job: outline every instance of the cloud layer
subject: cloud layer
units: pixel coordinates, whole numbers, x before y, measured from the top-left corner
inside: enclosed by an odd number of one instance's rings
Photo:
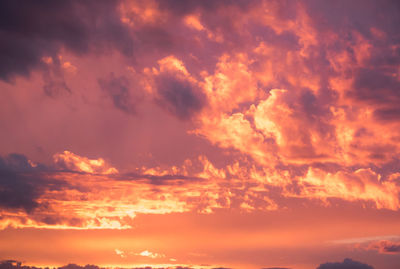
[[[340,238],[377,237],[371,241],[348,244],[353,251],[368,252],[391,259],[399,253],[399,242],[368,230],[382,214],[387,217],[382,225],[394,234],[391,224],[400,208],[400,111],[398,107],[400,99],[400,5],[395,1],[364,0],[324,2],[315,0],[293,1],[210,1],[137,0],[133,1],[46,1],[40,3],[18,0],[1,2],[0,10],[0,233],[9,227],[59,229],[132,229],[138,216],[211,216],[216,219],[225,214],[262,215],[276,213],[278,218],[287,212],[313,219],[313,210],[327,209],[331,223],[350,221],[339,213],[350,211],[361,218],[366,214],[377,214],[360,230],[348,235],[339,228],[332,233],[322,232]],[[342,263],[320,266],[346,266],[354,261],[346,260]],[[270,223],[270,219],[261,218],[260,222]]]

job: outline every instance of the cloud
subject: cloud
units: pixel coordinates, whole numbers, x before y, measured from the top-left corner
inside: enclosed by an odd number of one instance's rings
[[[391,253],[395,254],[399,254],[400,252],[400,243],[398,242],[396,243],[388,241],[383,241],[379,244],[381,245],[381,249],[380,249],[382,253],[387,253],[391,254]]]
[[[395,183],[387,181],[383,182],[379,182],[379,175],[370,169],[359,169],[351,173],[343,171],[339,171],[333,174],[316,168],[309,168],[305,176],[299,178],[299,184],[305,188],[300,188],[300,196],[311,198],[316,197],[324,198],[335,197],[341,198],[348,201],[355,201],[359,200],[372,201],[375,203],[377,208],[386,208],[396,210],[400,207],[399,194],[400,189],[396,185]]]
[[[347,258],[342,262],[330,262],[322,264],[317,267],[317,269],[373,269],[373,267],[369,265],[356,261],[355,261],[351,259]]]
[[[125,252],[121,250],[117,249],[115,249],[115,253],[122,258],[126,258]]]
[[[400,241],[396,240],[397,241],[387,240],[376,240],[378,241],[371,242],[367,247],[366,245],[365,249],[370,250],[375,250],[383,254],[400,254]]]
[[[11,154],[4,158],[0,157],[0,207],[11,209],[22,209],[29,213],[39,206],[37,199],[44,191],[40,188],[47,182],[35,171],[40,171],[40,167],[36,166],[27,159],[24,155],[16,154]]]
[[[6,164],[6,171],[15,177],[2,178],[1,182],[4,195],[2,201],[2,218],[0,222],[0,230],[9,227],[26,227],[84,229],[130,229],[136,214],[165,214],[169,213],[194,211],[211,213],[213,209],[230,206],[226,201],[227,197],[221,200],[218,194],[228,192],[218,187],[219,183],[212,179],[203,180],[202,175],[210,170],[214,175],[216,170],[210,163],[199,173],[187,177],[178,172],[184,173],[189,167],[176,168],[171,171],[166,170],[148,169],[141,175],[121,174],[102,159],[90,159],[72,153],[68,151],[54,155],[55,164],[49,168],[34,164],[22,155],[1,162]],[[40,175],[37,180],[29,181],[36,175]],[[142,254],[156,255],[155,253],[143,252]],[[208,161],[204,159],[199,159],[200,163]],[[16,177],[24,174],[20,179]],[[86,208],[83,211],[77,208]],[[236,199],[242,199],[239,195]]]
[[[137,105],[142,99],[140,95],[136,93],[135,89],[131,85],[130,81],[124,76],[116,77],[112,72],[108,78],[102,78],[98,79],[98,83],[100,87],[112,100],[115,107],[126,113],[131,114],[135,114]]]
[[[160,69],[155,71],[155,73],[151,76],[153,77],[154,97],[156,103],[168,112],[182,120],[189,120],[203,108],[206,100],[199,83],[190,75],[181,61],[173,56],[169,56],[160,60],[159,63]]]
[[[284,198],[320,199],[328,205],[331,198],[340,198],[347,201],[375,202],[377,208],[385,208],[396,210],[399,206],[397,185],[391,181],[379,182],[379,175],[372,170],[362,169],[352,172],[347,171],[327,172],[320,168],[309,168],[291,175],[283,170],[269,170],[261,167],[249,166],[249,161],[241,160],[218,169],[204,156],[185,161],[182,165],[163,169],[159,167],[144,167],[136,173],[120,173],[101,158],[91,159],[66,151],[54,155],[54,166],[46,167],[35,164],[24,157],[19,157],[7,162],[8,167],[16,167],[20,170],[7,169],[15,175],[23,175],[22,179],[2,181],[7,199],[2,200],[3,212],[0,228],[13,227],[26,227],[84,229],[126,229],[132,227],[132,222],[137,214],[163,214],[185,212],[212,213],[219,209],[228,208],[246,212],[278,210],[282,200],[275,199],[277,195]],[[38,174],[36,181],[29,181]],[[22,190],[31,195],[22,195]],[[22,197],[17,199],[9,197]],[[14,214],[15,209],[19,214]]]
[[[61,56],[52,58],[48,57],[41,58],[45,64],[43,68],[43,78],[44,84],[43,88],[45,95],[55,98],[67,94],[71,94],[71,90],[66,83],[64,77],[63,66],[61,62]]]
[[[153,259],[159,258],[163,258],[166,256],[163,254],[156,253],[146,250],[143,251],[139,253],[134,254],[137,255],[150,258]]]
[[[56,2],[48,1],[40,3],[20,0],[18,1],[3,1],[0,6],[0,24],[2,30],[0,34],[0,56],[2,60],[0,66],[0,78],[4,80],[9,81],[17,75],[28,76],[33,69],[43,65],[41,61],[42,57],[51,57],[55,58],[62,48],[78,55],[82,55],[92,51],[97,52],[110,48],[114,48],[126,55],[132,55],[132,42],[127,27],[121,22],[117,8],[119,1],[100,2],[96,1],[77,2],[61,1]],[[47,88],[49,93],[54,92],[54,87],[62,86],[47,81]]]
[[[112,167],[108,164],[102,158],[96,159],[89,159],[85,157],[82,157],[73,153],[69,151],[63,151],[65,152],[55,154],[53,157],[55,164],[62,169],[66,169],[72,171],[82,172],[87,173],[112,174],[118,173],[118,170],[116,168]]]
[[[379,5],[373,1],[350,3],[346,2],[322,4],[312,0],[289,5],[285,2],[265,1],[188,1],[178,4],[172,1],[114,2],[65,2],[42,4],[20,1],[8,3],[1,11],[2,43],[6,68],[0,64],[0,77],[8,82],[17,75],[28,75],[33,68],[43,68],[46,95],[54,97],[73,92],[63,75],[65,64],[59,54],[65,51],[75,56],[91,57],[110,49],[118,50],[124,55],[123,68],[128,61],[135,71],[135,79],[116,73],[93,79],[102,90],[97,92],[106,95],[117,109],[133,115],[138,107],[137,88],[164,111],[189,123],[177,131],[185,135],[196,135],[211,146],[216,155],[206,152],[194,145],[195,153],[186,159],[195,165],[172,164],[169,158],[155,160],[158,164],[124,174],[117,172],[118,163],[108,164],[109,156],[90,158],[67,151],[56,153],[53,164],[44,169],[36,168],[26,159],[19,168],[12,171],[10,161],[5,161],[2,180],[4,208],[25,211],[23,217],[15,221],[16,225],[28,225],[27,219],[39,226],[89,228],[127,228],[136,214],[160,214],[192,211],[210,214],[218,208],[236,208],[240,210],[276,210],[285,198],[318,199],[328,204],[331,198],[394,210],[399,210],[399,187],[396,163],[400,156],[398,111],[399,55],[397,31],[398,9],[389,1]],[[98,152],[108,152],[109,148],[93,139],[91,146]],[[139,128],[151,132],[158,119],[150,119]],[[26,213],[40,207],[39,200],[48,210],[37,210],[36,215]],[[160,141],[169,141],[170,137],[161,134],[153,136]],[[48,178],[62,185],[57,189],[49,184]],[[175,118],[168,118],[167,126],[174,126]],[[76,114],[90,108],[78,107]],[[127,141],[112,140],[120,146]],[[73,209],[85,207],[86,213]],[[124,192],[127,188],[134,189],[131,194]],[[109,207],[104,201],[108,199],[113,201]],[[389,13],[388,20],[378,19]],[[142,147],[140,138],[134,145]],[[133,43],[135,51],[136,59],[132,54]],[[97,133],[105,131],[93,127]],[[20,197],[23,189],[27,197]]]
[[[168,111],[176,116],[181,119],[188,119],[201,109],[203,105],[201,98],[202,97],[196,96],[196,90],[193,85],[183,79],[178,78],[171,75],[161,75],[156,78],[156,83],[159,95],[157,99],[157,103]]]

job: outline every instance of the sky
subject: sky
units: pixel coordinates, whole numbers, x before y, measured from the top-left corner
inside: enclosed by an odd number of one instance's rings
[[[31,266],[96,265],[101,267],[202,268],[259,269],[263,268],[320,269],[398,269],[400,263],[400,2],[385,0],[320,1],[316,0],[215,0],[50,1],[5,0],[0,2],[0,260],[15,260]],[[15,262],[5,262],[0,267],[10,269],[17,266]]]

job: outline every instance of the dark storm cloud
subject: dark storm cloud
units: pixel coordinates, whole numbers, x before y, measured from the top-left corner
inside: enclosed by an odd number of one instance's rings
[[[56,190],[73,187],[68,185],[68,183],[64,180],[59,180],[55,181],[51,180],[51,174],[56,171],[54,167],[48,167],[41,164],[32,164],[25,155],[17,154],[10,154],[5,157],[0,157],[0,207],[15,210],[21,209],[31,214],[37,208],[43,206],[47,206],[38,202],[38,198],[47,191]],[[53,222],[53,220],[47,219],[47,222]]]
[[[38,187],[43,183],[40,177],[37,177],[30,174],[34,170],[28,162],[28,160],[25,156],[17,154],[11,154],[5,158],[0,158],[0,207],[14,209],[23,209],[28,212],[31,211],[39,205],[36,199],[40,196],[41,192]]]
[[[176,76],[172,74],[167,73],[157,76],[155,81],[158,94],[158,98],[156,100],[157,104],[158,104],[172,114],[183,120],[188,120],[190,118],[204,107],[206,101],[205,97],[201,91],[201,89],[191,82],[182,77]]]
[[[129,80],[124,76],[116,77],[112,72],[109,77],[104,79],[102,78],[98,80],[99,85],[102,90],[111,98],[115,107],[126,113],[130,114],[134,114],[136,111],[136,105],[141,100],[140,96],[132,96],[133,89]]]
[[[16,75],[29,75],[32,69],[42,65],[41,61],[42,57],[55,57],[62,47],[81,56],[91,50],[98,51],[112,47],[117,49],[126,55],[132,55],[132,42],[129,36],[127,28],[122,24],[117,9],[118,1],[68,1],[64,0],[58,1],[47,0],[43,1],[10,0],[0,1],[0,79],[8,81]],[[59,85],[49,85],[50,88]]]
[[[64,180],[53,181],[51,178],[51,174],[56,171],[54,167],[49,167],[39,164],[33,164],[28,160],[26,156],[19,154],[10,154],[5,157],[0,157],[0,208],[4,208],[12,210],[23,210],[29,214],[34,213],[35,209],[42,207],[46,207],[49,205],[39,203],[38,198],[47,191],[58,190],[65,188],[73,188]],[[38,218],[42,218],[41,221],[48,224],[54,224],[58,221],[53,217],[44,217],[38,216]]]
[[[374,269],[372,266],[346,258],[343,262],[334,262],[332,263],[330,262],[322,264],[316,268],[319,269]]]

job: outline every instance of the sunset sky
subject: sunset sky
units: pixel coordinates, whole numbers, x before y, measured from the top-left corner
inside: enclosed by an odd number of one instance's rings
[[[168,267],[257,269],[266,268],[315,269],[400,269],[400,1],[378,0],[230,0],[40,1],[0,0],[0,260],[10,259],[37,266],[60,266],[72,263],[85,265],[164,268]]]

